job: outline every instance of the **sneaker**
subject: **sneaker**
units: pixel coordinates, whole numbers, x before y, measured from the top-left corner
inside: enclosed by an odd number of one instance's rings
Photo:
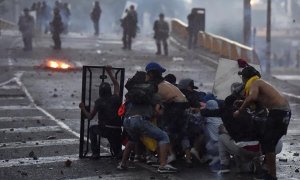
[[[220,169],[218,173],[222,174],[223,173],[229,173],[230,171],[230,165],[221,164],[220,167]]]
[[[219,156],[213,156],[211,162],[210,161],[209,165],[212,165],[220,161],[220,160]]]
[[[211,165],[209,165],[210,170],[215,173],[218,173],[221,167],[220,162],[219,161]]]
[[[176,160],[176,158],[175,154],[172,154],[168,156],[167,161],[168,164]]]
[[[200,162],[201,159],[198,152],[195,148],[191,148],[190,152],[195,158],[196,156],[196,160],[197,158]]]
[[[122,164],[123,163],[119,163],[119,165],[117,167],[118,170],[127,170],[128,167],[127,166]]]
[[[173,173],[178,171],[177,168],[174,167],[169,164],[164,165],[166,166],[159,167],[157,171],[160,173]]]

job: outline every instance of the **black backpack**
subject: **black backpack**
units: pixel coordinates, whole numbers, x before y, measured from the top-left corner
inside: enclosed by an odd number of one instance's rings
[[[152,102],[153,95],[157,92],[157,89],[154,84],[150,83],[144,83],[140,84],[136,84],[130,89],[129,90],[127,94],[127,98],[130,99],[128,100],[134,104],[151,104]]]

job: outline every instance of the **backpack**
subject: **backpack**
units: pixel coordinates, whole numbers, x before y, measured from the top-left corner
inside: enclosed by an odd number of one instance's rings
[[[130,102],[134,104],[151,104],[152,102],[153,95],[157,92],[157,88],[153,83],[149,83],[145,82],[145,83],[138,84],[134,84],[128,91],[127,96]]]

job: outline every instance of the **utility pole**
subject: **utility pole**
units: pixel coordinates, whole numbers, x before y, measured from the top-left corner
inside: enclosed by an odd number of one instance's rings
[[[243,27],[243,41],[245,45],[250,46],[251,46],[251,4],[251,0],[244,0],[244,13],[243,24],[244,22]]]
[[[267,75],[271,75],[271,0],[267,0],[267,22],[266,39],[266,73]]]

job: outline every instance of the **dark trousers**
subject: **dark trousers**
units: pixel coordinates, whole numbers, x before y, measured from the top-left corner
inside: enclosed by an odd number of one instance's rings
[[[164,52],[165,55],[168,55],[168,43],[166,38],[162,38],[160,39],[156,39],[156,42],[157,50],[156,54],[159,55],[161,54],[161,44],[163,44]]]
[[[191,31],[189,32],[188,41],[188,48],[191,49],[195,48],[197,46],[198,36],[198,32],[200,31]]]
[[[93,21],[94,29],[94,33],[95,35],[99,35],[99,21]]]
[[[52,38],[54,42],[54,49],[61,49],[61,44],[60,33],[53,33]]]
[[[27,51],[31,51],[32,49],[32,36],[23,36],[24,50]]]
[[[111,152],[113,156],[121,156],[122,154],[122,148],[121,150],[122,144],[121,145],[122,137],[122,130],[120,129],[109,128],[105,127],[101,127],[98,125],[94,125],[90,127],[90,131],[91,149],[93,154],[100,154],[100,144],[98,144],[98,136],[99,138],[102,137],[107,138],[110,144],[110,146]]]
[[[123,39],[122,37],[123,45],[123,49],[127,49],[131,50],[132,39],[134,35],[134,32],[129,30],[123,30]]]

